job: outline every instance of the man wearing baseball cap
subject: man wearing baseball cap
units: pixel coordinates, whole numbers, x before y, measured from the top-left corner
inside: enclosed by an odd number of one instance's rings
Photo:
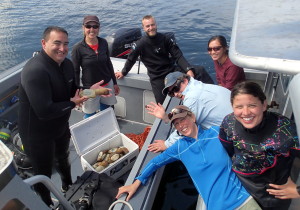
[[[165,95],[178,98],[182,101],[183,105],[187,106],[195,115],[197,124],[202,126],[203,129],[207,129],[213,126],[220,126],[223,119],[226,115],[232,112],[232,109],[230,101],[230,91],[227,89],[218,85],[206,84],[200,81],[196,80],[188,75],[180,72],[173,72],[168,74],[165,78],[164,82],[165,86],[162,92]],[[166,141],[162,140],[155,140],[154,143],[149,145],[148,148],[149,151],[156,152],[162,151],[171,146],[179,137],[177,133],[173,132]],[[163,120],[167,123],[169,120],[162,105],[151,102],[146,108],[149,112],[147,113],[154,115],[154,116]]]

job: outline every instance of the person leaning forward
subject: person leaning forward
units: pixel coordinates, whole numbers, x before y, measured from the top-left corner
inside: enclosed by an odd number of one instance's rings
[[[53,164],[61,177],[62,185],[62,191],[67,191],[70,184],[72,184],[71,167],[68,159],[69,153],[70,132],[68,123],[71,111],[74,107],[83,103],[88,98],[79,96],[79,89],[75,86],[73,65],[70,60],[66,58],[68,51],[68,34],[66,30],[60,27],[54,26],[50,26],[45,29],[41,40],[42,48],[41,52],[27,62],[24,67],[21,74],[21,80],[19,88],[19,113],[18,124],[20,136],[21,137],[25,152],[29,157],[33,167],[34,175],[43,175],[51,177]],[[44,202],[49,206],[53,204],[51,199],[50,192],[43,184],[38,184],[34,186],[36,191],[41,197]],[[103,81],[92,85],[93,89],[99,88]]]
[[[196,80],[188,75],[180,72],[172,72],[167,75],[165,79],[165,87],[163,90],[163,94],[167,95],[167,94],[171,97],[175,97],[181,100],[185,106],[189,107],[195,115],[196,117],[197,124],[202,126],[203,129],[207,129],[213,126],[219,126],[222,122],[223,118],[228,114],[232,112],[232,108],[230,102],[230,91],[227,89],[218,85],[206,84],[200,81]],[[150,152],[159,152],[164,150],[172,145],[176,141],[181,137],[174,130],[170,135],[167,140],[155,140],[154,143],[150,144],[148,148]],[[165,108],[161,105],[152,102],[146,106],[149,114],[153,115],[158,118],[164,120],[167,124],[169,120],[165,112]]]
[[[193,181],[194,185],[205,204],[207,210],[231,210],[235,209],[242,210],[262,210],[253,198],[244,188],[234,172],[230,169],[231,165],[231,161],[227,153],[218,139],[219,130],[219,126],[212,126],[208,129],[204,130],[196,123],[196,117],[188,107],[180,105],[172,109],[172,111],[167,115],[171,123],[181,135],[180,139],[171,146],[148,162],[148,163],[136,178],[133,183],[119,188],[116,198],[118,198],[124,193],[128,194],[126,200],[127,202],[133,196],[141,184],[146,185],[148,180],[157,169],[165,165],[179,160],[183,163]]]
[[[149,75],[153,93],[154,93],[155,99],[157,103],[163,104],[165,97],[162,93],[162,89],[164,88],[164,79],[167,74],[176,71],[176,68],[173,61],[174,59],[182,71],[194,78],[194,74],[192,68],[184,57],[182,52],[179,48],[174,39],[170,38],[163,34],[157,32],[157,25],[154,17],[150,15],[145,15],[142,20],[142,25],[145,35],[139,40],[133,44],[131,52],[128,57],[124,67],[121,72],[116,72],[115,74],[117,79],[120,79],[124,76],[126,76],[139,57],[146,67]]]

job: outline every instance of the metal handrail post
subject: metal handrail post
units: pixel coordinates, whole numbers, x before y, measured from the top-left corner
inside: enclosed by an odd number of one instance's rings
[[[31,177],[24,180],[24,182],[32,186],[33,185],[39,183],[41,183],[45,185],[54,195],[59,201],[62,206],[67,210],[73,210],[75,209],[67,200],[55,186],[49,177],[42,175],[37,175],[32,177]]]

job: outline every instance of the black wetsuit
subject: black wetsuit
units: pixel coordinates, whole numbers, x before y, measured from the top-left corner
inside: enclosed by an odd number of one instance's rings
[[[113,66],[109,56],[108,45],[107,41],[105,39],[98,37],[98,54],[96,54],[94,50],[83,40],[74,46],[71,54],[73,65],[74,63],[75,77],[76,85],[80,86],[80,66],[82,69],[82,78],[81,78],[84,88],[88,88],[97,82],[104,80],[104,84],[108,83],[112,79],[115,86],[117,83],[116,78],[114,72]]]
[[[147,68],[150,81],[152,88],[156,101],[162,104],[165,98],[165,97],[162,93],[164,86],[164,80],[166,75],[176,70],[176,66],[174,65],[174,61],[181,69],[181,71],[186,72],[189,70],[189,64],[184,57],[181,51],[173,38],[167,37],[165,34],[157,33],[154,37],[150,37],[147,35],[143,36],[140,40],[133,44],[132,51],[128,57],[125,65],[121,73],[125,76],[130,71],[132,67],[135,63],[139,55],[141,60]]]
[[[68,160],[69,152],[70,133],[68,120],[70,116],[71,110],[75,107],[75,103],[70,101],[70,98],[74,96],[76,89],[74,78],[74,69],[71,61],[66,58],[60,66],[43,51],[28,61],[24,67],[21,74],[21,83],[19,89],[20,104],[19,105],[19,120],[18,124],[20,135],[25,151],[28,155],[32,163],[35,174],[42,174],[51,177],[53,164],[53,159],[57,170],[61,176],[63,187],[72,184],[70,165]],[[47,205],[51,204],[50,192],[41,183],[35,188]]]

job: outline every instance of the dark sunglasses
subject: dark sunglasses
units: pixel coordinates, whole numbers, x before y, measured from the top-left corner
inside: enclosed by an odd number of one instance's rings
[[[90,29],[90,28],[97,29],[99,28],[99,25],[85,25],[85,28]]]
[[[222,47],[223,46],[219,46],[217,47],[211,47],[213,48],[208,47],[207,49],[210,53],[213,49],[213,51],[219,51]]]
[[[168,94],[170,97],[174,97],[176,95],[174,93],[179,91],[180,89],[182,80],[177,80],[175,85],[174,86],[168,93]]]
[[[171,120],[174,115],[179,114],[185,112],[189,112],[186,110],[177,108],[173,108],[175,109],[172,109],[170,113],[168,115],[168,119]]]

